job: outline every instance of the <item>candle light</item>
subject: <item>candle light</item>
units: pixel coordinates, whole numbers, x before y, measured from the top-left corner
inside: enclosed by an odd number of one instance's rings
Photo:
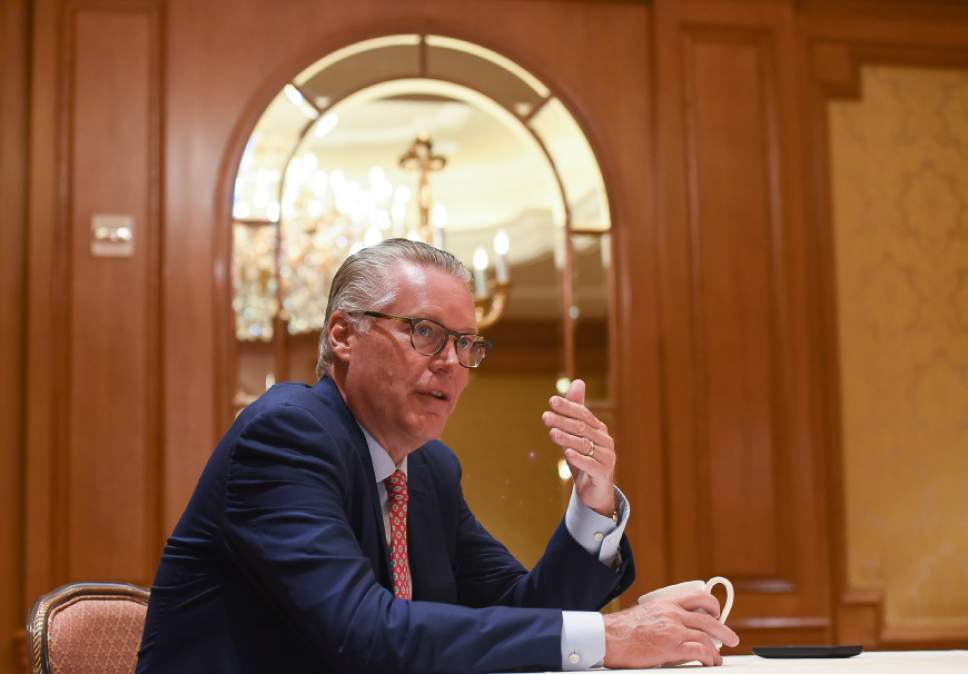
[[[484,248],[478,247],[475,251],[473,257],[473,261],[475,284],[475,293],[478,298],[482,298],[487,296],[487,285],[486,272],[489,262],[488,256]]]
[[[436,204],[433,208],[431,216],[432,227],[433,245],[437,248],[442,250],[445,246],[444,232],[447,216],[446,209],[443,204]]]
[[[411,197],[409,189],[403,186],[397,186],[394,191],[391,209],[391,218],[394,234],[398,236],[402,235],[405,231],[405,224],[409,202]]]
[[[508,282],[509,278],[507,262],[507,254],[509,250],[509,239],[507,233],[503,230],[499,230],[494,239],[494,250],[496,254],[495,264],[496,282],[503,284]]]

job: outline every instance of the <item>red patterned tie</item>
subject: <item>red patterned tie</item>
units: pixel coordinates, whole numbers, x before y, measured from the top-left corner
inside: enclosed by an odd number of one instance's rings
[[[407,525],[408,495],[406,475],[400,470],[396,470],[385,482],[388,497],[391,547],[392,572],[394,595],[398,598],[410,600],[412,596],[407,549]]]

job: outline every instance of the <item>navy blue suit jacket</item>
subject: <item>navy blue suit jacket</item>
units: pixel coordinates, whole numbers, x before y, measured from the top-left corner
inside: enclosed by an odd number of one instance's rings
[[[621,545],[622,565],[610,570],[576,543],[561,523],[541,559],[530,573],[478,523],[462,497],[458,458],[440,441],[427,444],[409,456],[409,552],[414,601],[400,601],[392,596],[382,512],[366,439],[330,379],[325,378],[312,387],[296,383],[275,386],[241,414],[213,452],[188,505],[165,548],[152,589],[137,672],[207,673],[222,672],[441,672],[560,668],[561,609],[595,610],[625,589],[634,577],[632,554],[625,538]]]

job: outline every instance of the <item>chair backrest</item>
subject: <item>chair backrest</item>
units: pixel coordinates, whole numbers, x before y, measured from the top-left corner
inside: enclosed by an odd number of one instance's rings
[[[31,652],[31,665],[33,674],[66,674],[98,672],[102,674],[130,674],[134,672],[146,614],[149,594],[145,588],[123,583],[72,583],[59,588],[43,596],[34,603],[28,619],[27,631]]]

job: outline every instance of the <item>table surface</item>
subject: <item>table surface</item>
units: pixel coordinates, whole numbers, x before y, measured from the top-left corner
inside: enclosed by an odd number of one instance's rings
[[[772,671],[785,673],[841,673],[860,674],[864,673],[893,674],[955,674],[968,674],[968,651],[917,651],[895,652],[880,651],[876,652],[865,652],[853,657],[847,658],[769,659],[752,655],[746,656],[724,656],[724,667],[728,667],[730,672],[757,672]]]
[[[723,670],[735,674],[746,672],[761,672],[831,674],[968,674],[968,650],[947,651],[888,651],[868,652],[849,658],[770,659],[753,656],[724,656]],[[649,672],[654,670],[608,670],[596,669],[589,672]],[[687,663],[674,669],[701,669],[700,663]],[[706,669],[711,674],[720,670]]]

